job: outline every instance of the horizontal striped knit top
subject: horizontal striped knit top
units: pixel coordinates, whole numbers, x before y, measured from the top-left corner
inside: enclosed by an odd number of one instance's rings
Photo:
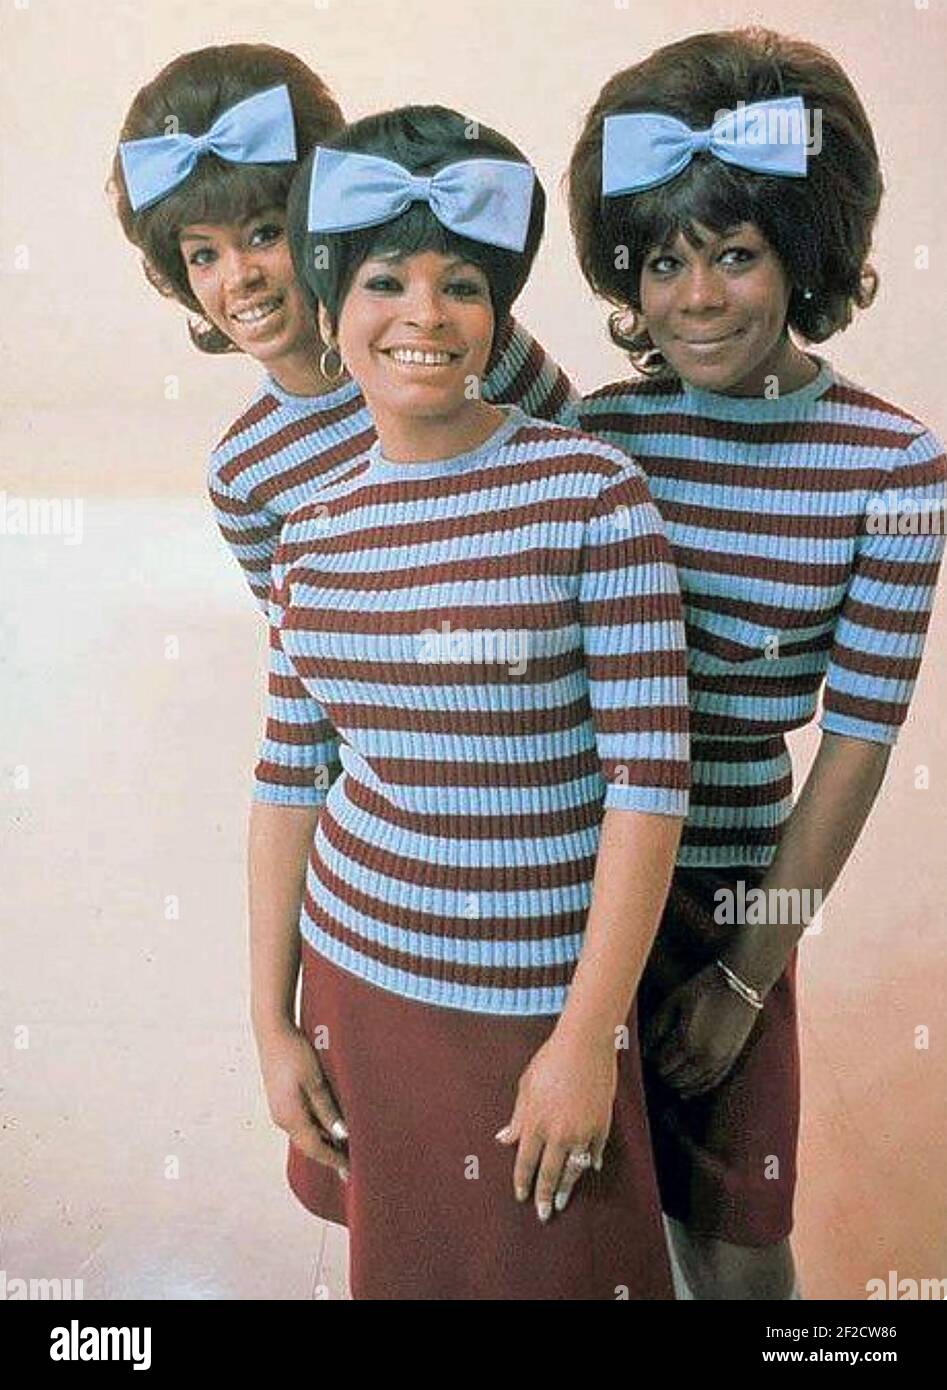
[[[607,807],[684,817],[687,808],[688,764],[686,653],[680,595],[667,539],[639,467],[611,446],[505,406],[503,422],[479,449],[438,461],[403,464],[384,459],[376,442],[367,458],[288,517],[273,565],[268,722],[254,785],[258,801],[319,807],[299,927],[315,951],[385,990],[428,1003],[493,1014],[559,1013],[583,937],[603,811]]]
[[[226,433],[211,455],[208,487],[219,529],[242,569],[260,606],[266,611],[270,568],[284,518],[310,495],[312,486],[343,476],[376,438],[374,425],[358,385],[351,379],[332,392],[313,397],[290,394],[268,376],[248,407]],[[498,335],[494,365],[483,381],[484,400],[519,404],[527,414],[544,419],[562,420],[578,398],[566,375],[522,325],[509,317]]]
[[[841,377],[819,357],[814,381],[780,399],[737,398],[672,382],[616,382],[587,396],[577,416],[582,428],[624,449],[643,465],[677,562],[687,624],[692,768],[690,811],[678,858],[681,865],[770,865],[792,803],[792,770],[784,734],[811,722],[824,680],[823,731],[891,745],[907,714],[921,659],[944,543],[942,514],[947,474],[942,444],[914,418]],[[933,534],[917,534],[925,511]]]

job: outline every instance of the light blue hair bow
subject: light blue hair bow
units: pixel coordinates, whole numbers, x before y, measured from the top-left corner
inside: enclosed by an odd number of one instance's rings
[[[468,159],[447,165],[430,177],[415,175],[396,162],[377,156],[317,146],[311,175],[307,225],[311,232],[343,232],[393,221],[415,201],[425,201],[443,226],[465,237],[514,251],[523,251],[529,226],[535,175],[532,167],[525,163],[490,159]]]
[[[145,138],[120,143],[119,152],[132,209],[137,212],[160,200],[187,179],[201,155],[210,152],[231,163],[277,163],[295,161],[297,157],[292,108],[286,83],[253,94],[221,113],[207,132],[197,137],[186,133]]]
[[[604,118],[602,169],[602,197],[617,196],[651,188],[675,178],[699,151],[706,151],[723,161],[759,173],[796,177],[806,177],[805,104],[800,96],[790,96],[743,105],[719,117],[707,130],[694,130],[675,117],[657,113],[621,113]]]

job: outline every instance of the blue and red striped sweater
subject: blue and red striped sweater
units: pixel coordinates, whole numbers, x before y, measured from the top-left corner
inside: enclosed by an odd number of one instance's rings
[[[574,423],[639,460],[671,541],[681,586],[687,628],[692,770],[690,809],[677,862],[682,865],[770,865],[793,800],[792,769],[784,735],[811,722],[824,681],[821,728],[828,733],[893,744],[907,714],[921,661],[944,546],[943,515],[947,470],[942,444],[915,418],[838,375],[818,356],[819,374],[810,384],[781,398],[738,398],[691,387],[680,382],[617,381],[586,396]],[[918,531],[926,513],[930,534]]]
[[[679,589],[667,540],[640,468],[611,446],[505,406],[503,423],[482,446],[458,457],[420,463],[393,463],[374,446],[287,518],[273,565],[268,723],[254,782],[257,800],[286,805],[320,805],[299,927],[315,951],[379,987],[427,1003],[496,1014],[558,1014],[582,944],[604,808],[684,817],[687,809],[688,763],[686,657]]]
[[[220,532],[240,565],[261,608],[266,610],[271,564],[285,517],[312,495],[313,488],[344,474],[354,460],[364,455],[376,437],[374,425],[358,384],[352,380],[321,396],[305,397],[286,392],[268,376],[245,411],[231,426],[212,453],[208,479],[209,492]],[[498,335],[493,365],[483,381],[483,397],[490,402],[519,404],[528,415],[551,420],[572,420],[578,396],[562,369],[517,320],[509,317]]]

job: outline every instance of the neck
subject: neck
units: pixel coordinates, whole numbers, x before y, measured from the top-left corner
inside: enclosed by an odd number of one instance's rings
[[[761,397],[771,391],[775,381],[778,396],[784,396],[811,382],[818,375],[819,367],[795,344],[787,333],[774,347],[770,354],[754,368],[750,374],[720,393],[740,397]]]
[[[498,428],[503,419],[503,412],[496,406],[480,400],[467,401],[450,413],[421,417],[410,412],[393,412],[382,407],[375,408],[368,400],[369,409],[373,417],[382,455],[391,462],[423,462],[452,457],[475,449]]]

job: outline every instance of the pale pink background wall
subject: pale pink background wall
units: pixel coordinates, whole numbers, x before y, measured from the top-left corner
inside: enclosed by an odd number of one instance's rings
[[[266,1118],[245,1018],[244,821],[259,713],[263,630],[202,501],[206,453],[257,379],[249,361],[202,358],[187,342],[183,314],[148,288],[101,191],[119,124],[134,90],[177,53],[212,42],[265,40],[294,50],[325,76],[351,117],[410,100],[452,104],[507,132],[531,154],[551,194],[547,240],[517,312],[585,390],[624,370],[574,262],[559,181],[582,114],[612,70],[685,33],[757,20],[818,41],[840,57],[861,91],[882,148],[888,190],[876,241],[882,288],[876,307],[826,350],[841,369],[947,432],[942,343],[947,182],[942,176],[947,28],[944,0],[799,0],[795,2],[552,0],[283,0],[141,0],[4,0],[2,93],[2,477],[5,494],[82,499],[83,539],[0,536],[4,707],[0,768],[3,936],[0,1053],[5,1078],[0,1265],[11,1275],[83,1277],[90,1296],[309,1297],[342,1292],[342,1243],[304,1213],[282,1185],[283,1143]],[[945,816],[945,627],[942,595],[914,708],[871,823],[825,913],[825,932],[804,942],[805,1113],[797,1240],[807,1295],[863,1298],[868,1278],[947,1276],[947,1201],[944,1178]],[[801,773],[815,749],[808,733],[793,744]],[[917,1026],[931,1027],[930,1049],[915,1048]]]

